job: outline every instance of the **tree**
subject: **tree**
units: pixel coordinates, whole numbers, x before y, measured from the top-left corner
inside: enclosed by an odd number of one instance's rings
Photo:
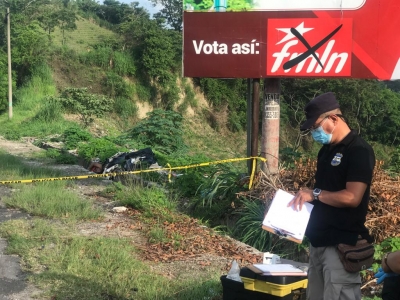
[[[58,18],[59,22],[58,26],[59,26],[62,32],[62,43],[64,46],[65,42],[65,32],[66,30],[71,31],[76,29],[77,27],[75,22],[77,18],[75,14],[72,10],[64,8],[58,12]]]
[[[303,110],[306,103],[319,94],[329,91],[334,91],[340,104],[343,114],[346,118],[351,128],[359,132],[362,136],[371,141],[376,141],[387,145],[400,144],[400,137],[397,132],[400,125],[400,94],[389,89],[381,82],[377,80],[351,79],[286,79],[282,81],[282,92],[286,115],[285,118],[293,128],[297,130],[305,118]]]
[[[21,25],[21,23],[15,22],[11,30],[11,44],[13,45],[12,49],[13,68],[18,74],[17,82],[21,84],[25,77],[30,75],[30,71],[32,68],[45,61],[49,48],[49,42],[40,26],[38,21],[34,21],[27,25]]]
[[[175,31],[181,32],[182,30],[183,16],[183,4],[182,0],[151,0],[151,1],[155,7],[158,4],[162,6],[162,8],[159,13],[154,14],[154,18],[156,19],[160,18],[165,19],[168,25],[172,27]]]
[[[41,27],[48,33],[49,39],[51,34],[53,31],[54,33],[55,28],[59,23],[58,17],[59,15],[58,10],[54,10],[54,8],[48,6],[44,9],[43,14],[37,19],[40,21]]]

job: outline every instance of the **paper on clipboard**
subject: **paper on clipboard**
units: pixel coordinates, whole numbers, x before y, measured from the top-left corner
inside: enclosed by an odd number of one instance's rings
[[[270,265],[262,264],[254,264],[253,266],[260,270],[261,271],[263,275],[269,275],[276,276],[274,275],[283,276],[283,275],[290,276],[306,276],[307,274],[308,273],[290,264],[274,264]]]
[[[288,207],[288,203],[292,200],[294,196],[280,189],[276,193],[273,199],[267,214],[264,219],[262,224],[262,228],[276,234],[293,241],[297,243],[301,243],[304,237],[305,231],[309,220],[313,205],[307,202],[305,203],[300,211],[296,211],[292,206]]]

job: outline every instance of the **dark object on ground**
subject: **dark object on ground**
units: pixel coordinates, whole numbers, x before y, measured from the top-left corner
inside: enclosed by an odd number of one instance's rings
[[[111,157],[107,159],[104,165],[103,173],[117,172],[126,171],[132,171],[136,170],[140,168],[146,168],[155,163],[156,163],[155,155],[151,149],[152,148],[145,148],[140,150],[131,152],[120,152]]]
[[[151,149],[152,148],[145,148],[140,150],[128,152],[119,152],[114,155],[106,160],[103,165],[99,160],[93,160],[88,167],[89,171],[93,172],[98,174],[115,173],[126,171],[133,171],[142,168],[147,168],[152,165],[156,163],[155,155]]]

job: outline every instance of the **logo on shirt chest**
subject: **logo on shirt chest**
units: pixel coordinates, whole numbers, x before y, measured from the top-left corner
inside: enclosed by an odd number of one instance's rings
[[[340,153],[336,153],[331,162],[332,167],[333,166],[337,166],[341,163],[341,159],[343,156],[344,155]]]

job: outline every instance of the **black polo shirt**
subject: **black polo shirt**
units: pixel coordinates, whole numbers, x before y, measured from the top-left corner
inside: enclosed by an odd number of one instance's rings
[[[347,182],[362,182],[368,185],[361,202],[357,208],[339,208],[328,205],[318,201],[313,201],[312,204],[314,205],[306,231],[306,235],[314,247],[332,246],[341,243],[352,245],[356,243],[359,234],[372,243],[372,239],[365,225],[367,211],[370,192],[370,188],[375,162],[375,158],[373,150],[371,146],[352,130],[340,143],[325,145],[319,150],[318,157],[315,188],[333,192],[345,189]]]

